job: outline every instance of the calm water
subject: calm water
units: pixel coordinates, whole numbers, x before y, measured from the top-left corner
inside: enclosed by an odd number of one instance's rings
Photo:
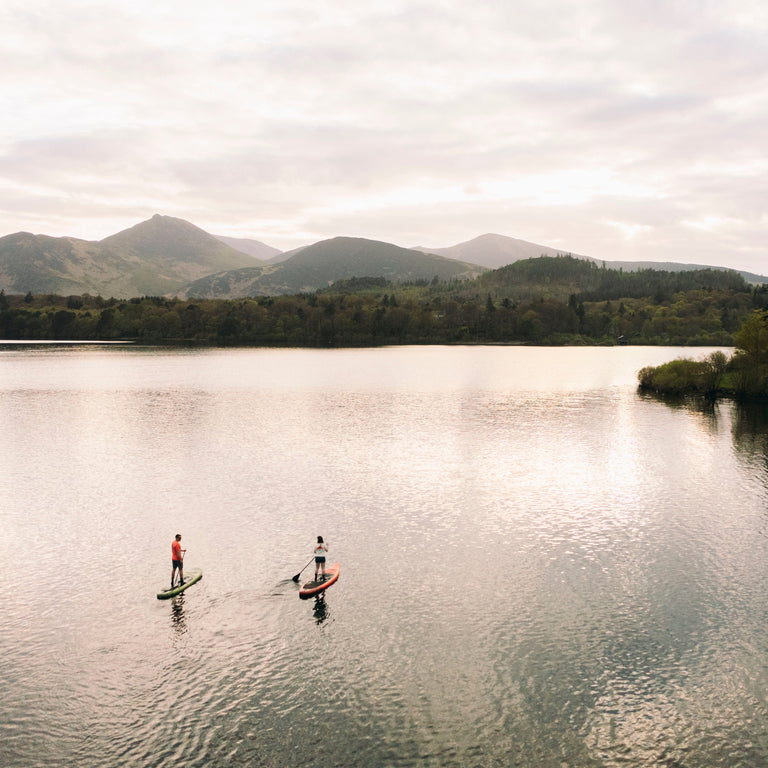
[[[768,432],[764,412],[721,404],[712,410],[670,405],[636,395],[638,368],[708,351],[648,348],[405,348],[329,351],[282,350],[145,351],[119,347],[0,347],[0,765],[9,768],[40,766],[450,766],[575,766],[755,766],[768,764]],[[323,533],[343,572],[324,600],[300,601],[292,577],[307,562],[316,534]],[[189,565],[204,568],[204,579],[175,601],[158,601],[154,594],[169,581],[169,543],[181,531]]]

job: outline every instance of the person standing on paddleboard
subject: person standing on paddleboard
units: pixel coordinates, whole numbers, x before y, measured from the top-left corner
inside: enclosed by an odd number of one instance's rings
[[[181,549],[181,534],[176,534],[175,539],[172,543],[172,566],[171,589],[174,587],[174,579],[176,570],[179,569],[179,584],[181,587],[184,583],[183,576],[183,557],[186,550]]]
[[[328,550],[328,546],[324,541],[322,536],[317,536],[317,543],[314,549],[315,563],[315,581],[318,581],[318,571],[322,572],[322,580],[326,580],[325,568],[326,558],[325,556]]]

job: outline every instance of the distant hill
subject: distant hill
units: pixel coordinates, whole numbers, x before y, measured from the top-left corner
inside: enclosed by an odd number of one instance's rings
[[[291,294],[313,291],[327,287],[336,281],[356,277],[382,277],[393,282],[438,279],[442,281],[473,278],[486,271],[483,267],[378,241],[359,238],[337,237],[295,250],[284,262],[252,269],[242,269],[208,276],[190,284],[179,294],[185,297],[212,298],[231,298],[245,296]]]
[[[496,234],[486,234],[453,246],[441,248],[417,248],[426,251],[450,258],[460,259],[492,269],[496,269],[523,260],[542,256],[555,257],[559,255],[571,255],[577,258],[588,260],[611,269],[620,269],[626,271],[636,271],[644,269],[651,269],[665,271],[692,271],[706,269],[731,269],[726,267],[670,262],[630,261],[606,261],[568,251]],[[768,277],[734,269],[748,282],[760,284],[768,283]]]
[[[674,292],[698,290],[748,291],[746,280],[735,270],[714,269],[710,267],[690,270],[619,270],[609,267],[604,269],[593,260],[566,256],[556,256],[522,260],[482,275],[474,285],[498,299],[508,298],[515,301],[530,300],[536,297],[566,303],[572,296],[578,296],[581,301],[597,301],[618,299],[651,297],[658,302],[670,298]]]
[[[215,235],[216,239],[243,253],[247,254],[261,261],[267,262],[272,260],[281,255],[282,251],[257,240],[245,238],[239,238]]]
[[[616,261],[603,261],[591,259],[602,266],[603,262],[607,268],[632,272],[649,269],[658,271],[683,272],[705,270],[710,269],[732,271],[742,276],[749,284],[768,284],[768,276],[760,275],[740,270],[734,270],[730,268],[707,265],[681,263],[675,262],[661,262],[639,261],[628,262]]]
[[[0,238],[0,288],[7,293],[54,293],[65,295],[89,293],[106,297],[125,298],[146,295],[165,295],[176,291],[193,280],[214,272],[259,264],[255,259],[226,245],[201,229],[183,220],[156,214],[149,220],[99,241],[88,241],[65,237],[58,238],[21,232]]]
[[[432,248],[418,247],[417,250],[436,254],[449,258],[461,260],[486,267],[490,269],[495,269],[524,259],[535,258],[541,256],[556,256],[566,252],[561,249],[557,249],[506,236],[489,233],[453,246],[440,248]]]

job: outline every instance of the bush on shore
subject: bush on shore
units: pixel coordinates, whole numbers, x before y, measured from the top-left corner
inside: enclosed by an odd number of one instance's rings
[[[711,396],[721,391],[729,360],[723,351],[715,351],[702,360],[679,358],[656,367],[650,366],[644,367],[638,374],[639,383],[642,390],[674,395],[695,394]]]
[[[758,310],[750,314],[734,337],[735,352],[730,358],[720,351],[713,352],[703,360],[677,359],[661,365],[645,367],[638,372],[639,388],[643,391],[673,395],[731,396],[743,399],[759,399],[768,398],[768,310]]]

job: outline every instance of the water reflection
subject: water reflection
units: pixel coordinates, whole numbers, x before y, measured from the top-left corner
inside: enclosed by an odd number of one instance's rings
[[[749,457],[763,461],[768,468],[768,403],[738,403],[735,408],[732,431],[734,443],[739,451]]]
[[[714,431],[716,431],[719,412],[719,404],[715,398],[699,396],[655,393],[644,392],[639,395],[642,400],[661,403],[674,410],[698,413],[707,418]]]
[[[324,593],[322,593],[315,596],[313,608],[313,615],[317,624],[319,625],[326,621],[329,616],[329,612]]]
[[[171,622],[173,631],[176,635],[183,636],[187,631],[187,623],[184,609],[185,595],[182,593],[171,599]]]
[[[746,458],[763,461],[768,468],[768,402],[744,402],[718,401],[710,398],[649,393],[643,393],[640,397],[645,400],[659,402],[674,411],[684,411],[701,415],[700,423],[710,435],[715,435],[721,427],[725,411],[731,413],[732,428],[731,432],[735,448]]]
[[[338,766],[588,768],[643,768],[654,765],[723,768],[768,765],[768,465],[768,421],[764,408],[685,401],[661,403],[635,394],[636,370],[679,352],[633,350],[447,349],[362,351],[105,352],[4,358],[0,371],[0,558],[3,563],[0,634],[0,764],[13,768],[41,765],[115,766],[174,765]],[[217,579],[163,605],[150,592],[155,567],[163,580],[168,510],[174,510],[174,527],[195,532],[195,553]],[[310,530],[334,531],[334,551],[356,577],[310,601],[300,601],[291,576]],[[105,611],[94,583],[103,543],[122,527],[136,557],[120,610]],[[396,558],[387,596],[371,595],[383,550]],[[46,545],[31,563],[28,544],[45,533]],[[321,657],[324,675],[307,675]]]

